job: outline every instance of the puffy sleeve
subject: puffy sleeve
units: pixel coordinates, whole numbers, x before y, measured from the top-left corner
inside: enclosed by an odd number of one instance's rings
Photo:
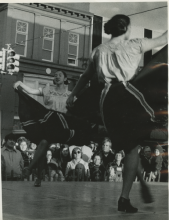
[[[44,98],[44,103],[47,108],[52,108],[53,102],[53,100],[51,96],[50,85],[48,82],[46,85],[42,90],[42,94]]]
[[[147,44],[148,45],[150,39],[146,38],[141,38],[143,39],[139,38],[135,38],[137,39],[131,39],[129,42],[129,46],[130,46],[133,53],[136,54],[142,54],[143,52],[143,46],[145,49]]]
[[[42,89],[41,88],[43,96],[48,95],[50,92],[50,84],[48,82],[45,87]]]

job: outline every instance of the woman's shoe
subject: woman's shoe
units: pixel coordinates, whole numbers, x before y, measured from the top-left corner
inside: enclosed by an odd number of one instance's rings
[[[154,199],[149,188],[147,184],[143,185],[141,187],[141,195],[144,202],[145,203],[150,203],[154,202]]]
[[[41,185],[41,180],[40,179],[36,179],[34,183],[35,188],[36,187],[40,187]]]
[[[139,210],[138,209],[132,206],[129,199],[126,199],[122,197],[121,196],[118,202],[118,211],[122,211],[128,213],[135,213]]]

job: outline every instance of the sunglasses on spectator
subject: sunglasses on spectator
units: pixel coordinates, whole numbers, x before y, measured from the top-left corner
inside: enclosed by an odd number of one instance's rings
[[[75,154],[80,154],[81,152],[80,151],[76,151],[76,152],[73,153]]]

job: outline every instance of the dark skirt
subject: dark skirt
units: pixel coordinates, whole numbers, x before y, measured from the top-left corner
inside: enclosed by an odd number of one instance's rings
[[[144,67],[142,71],[132,80],[128,84],[127,88],[120,82],[114,80],[110,86],[103,103],[100,103],[101,107],[99,107],[100,97],[102,92],[103,86],[96,83],[92,89],[92,86],[85,90],[85,91],[74,104],[72,112],[81,116],[85,116],[94,123],[104,124],[113,143],[113,149],[119,150],[123,149],[126,153],[128,152],[143,141],[141,140],[150,139],[150,134],[153,129],[161,129],[161,131],[166,130],[168,119],[168,66],[167,64],[168,60],[167,56],[168,52],[168,47],[166,46],[156,54],[150,63]],[[98,116],[102,114],[102,123]]]
[[[136,88],[136,94],[139,90],[138,96],[132,91],[134,90],[129,91],[122,83],[118,82],[111,85],[107,93],[103,103],[101,107],[102,108],[103,116],[104,123],[107,130],[112,141],[113,148],[117,150],[123,150],[127,153],[128,152],[139,144],[144,140],[150,138],[150,134],[152,130],[156,128],[163,129],[166,124],[168,120],[168,111],[167,113],[168,99],[167,95],[168,87],[168,67],[166,64],[162,64],[157,68],[156,68],[137,80],[137,77],[129,83],[131,88]]]
[[[104,88],[104,85],[96,83],[96,84],[86,88],[83,90],[78,98],[74,103],[74,106],[70,108],[69,109],[69,110],[72,114],[90,121],[91,123],[95,123],[100,124],[102,125],[102,121],[100,115],[100,109],[99,105],[101,93],[103,88]]]
[[[51,143],[65,143],[77,145],[81,145],[88,144],[90,139],[91,130],[90,128],[90,124],[86,121],[82,119],[64,114],[59,112],[46,109],[46,108],[23,91],[21,87],[18,87],[19,103],[18,111],[22,127],[26,132],[29,139],[34,143],[39,144],[40,141],[44,139]]]

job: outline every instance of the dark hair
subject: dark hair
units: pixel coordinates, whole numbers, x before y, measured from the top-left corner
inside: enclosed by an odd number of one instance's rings
[[[58,72],[62,72],[65,78],[67,78],[67,75],[66,72],[65,72],[62,70],[57,70],[56,73]],[[68,80],[66,79],[64,82],[65,85],[68,85]],[[53,84],[55,85],[56,84],[53,79]]]
[[[16,142],[16,136],[12,133],[11,133],[5,136],[5,142],[9,141],[7,140],[12,140]]]
[[[116,156],[116,154],[121,154],[123,159],[125,156],[125,154],[123,150],[120,151],[117,151],[115,154],[115,158]]]
[[[106,24],[105,22],[104,29],[105,33],[109,35],[110,33],[113,37],[117,37],[126,33],[128,29],[128,27],[130,23],[130,18],[128,16],[120,14],[116,15],[110,19]]]
[[[98,156],[100,157],[102,163],[103,158],[102,154],[99,152],[97,152],[92,155],[92,159],[93,161],[95,157]]]
[[[71,161],[70,152],[70,150],[69,152],[67,156],[68,157],[64,157],[62,153],[63,148],[65,148],[65,144],[61,144],[61,146],[58,152],[57,156],[57,160],[58,166],[61,170],[64,169],[64,163],[66,162],[67,165],[67,162]],[[69,149],[69,145],[68,148]]]

